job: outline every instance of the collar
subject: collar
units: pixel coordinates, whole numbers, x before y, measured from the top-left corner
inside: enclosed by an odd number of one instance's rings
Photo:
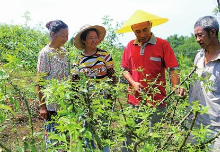
[[[142,46],[141,45],[138,41],[138,39],[136,38],[133,44],[133,45],[137,45],[140,46],[141,50],[140,48],[140,55],[144,55],[145,48],[147,44],[155,45],[156,43],[156,38],[152,32],[152,35],[149,41],[147,42]]]
[[[156,43],[156,38],[154,34],[152,32],[152,35],[149,41],[148,41],[143,45],[150,44],[155,45]],[[137,37],[133,43],[134,45],[138,45],[141,46],[140,42],[139,44]]]
[[[205,51],[206,53],[205,49],[201,49],[201,53],[205,58]],[[213,61],[220,60],[220,53],[216,58],[211,61]]]

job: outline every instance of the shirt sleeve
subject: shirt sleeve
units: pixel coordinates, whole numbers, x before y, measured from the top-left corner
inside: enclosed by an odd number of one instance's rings
[[[164,56],[165,68],[169,70],[176,69],[178,69],[178,63],[174,53],[170,45],[167,41],[164,41],[163,47],[164,51]]]

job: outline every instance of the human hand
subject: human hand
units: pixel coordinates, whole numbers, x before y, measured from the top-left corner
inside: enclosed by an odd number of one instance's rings
[[[48,112],[46,106],[45,105],[41,105],[40,108],[40,115],[42,118],[47,120],[48,116]]]
[[[179,96],[181,96],[181,99],[185,99],[186,97],[186,92],[184,88],[182,87],[176,89],[176,94]]]
[[[134,90],[138,92],[139,93],[141,93],[143,88],[144,88],[142,84],[138,82],[134,82],[132,86],[133,86]]]

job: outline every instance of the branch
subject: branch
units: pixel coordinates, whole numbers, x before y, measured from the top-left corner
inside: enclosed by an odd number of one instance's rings
[[[135,142],[134,145],[134,152],[139,152],[137,150],[137,146],[146,140],[150,140],[148,139],[152,136],[148,136],[144,138],[141,138],[136,135],[138,134],[132,133],[135,137],[139,138],[139,141]]]
[[[33,126],[32,117],[28,102],[25,96],[24,97],[24,93],[19,90],[21,89],[18,89],[18,87],[12,83],[12,82],[8,77],[8,81],[9,83],[21,97],[22,101],[24,101],[26,107],[28,112],[29,126],[31,130],[31,137],[33,140],[33,135],[34,131]]]
[[[93,124],[93,114],[91,106],[90,102],[91,104],[91,101],[89,95],[90,91],[89,93],[89,85],[87,82],[86,87],[87,91],[85,95],[85,100],[88,110],[88,117],[91,119],[87,122],[88,124],[88,128],[91,128],[91,131],[94,136],[97,143],[99,149],[102,149],[102,146],[101,141],[97,134],[96,135],[96,131],[94,127],[93,126],[94,122]]]
[[[196,111],[191,123],[190,127],[181,145],[180,146],[178,151],[181,151],[186,142],[186,141],[188,138],[191,132],[195,122],[197,116],[199,112],[197,111]]]
[[[174,123],[174,119],[175,113],[177,108],[178,100],[175,100],[175,101],[171,98],[173,101],[172,103],[175,103],[173,104],[174,106],[173,105],[174,109],[171,111],[170,118],[170,124],[173,124]]]
[[[197,67],[196,65],[194,68],[190,73],[179,85],[180,86],[184,84],[192,75],[195,71],[196,71]],[[175,93],[175,92],[178,88],[179,87],[175,88],[172,92],[171,90],[171,93],[164,98],[159,104],[159,105],[166,101],[169,97],[170,98],[171,95]]]
[[[177,127],[181,125],[191,114],[192,114],[193,110],[192,108],[189,113],[188,111],[188,113],[177,125]],[[174,133],[171,133],[167,138],[163,144],[161,149],[163,150],[167,144],[169,140],[172,136]]]
[[[137,150],[137,146],[144,141],[144,139],[140,139],[139,141],[134,143],[134,152],[139,152]]]
[[[217,134],[212,138],[207,141],[204,142],[199,145],[193,146],[196,148],[200,148],[201,149],[202,147],[202,150],[205,146],[206,145],[213,142],[214,140],[220,136],[220,132]]]
[[[149,91],[156,89],[154,87],[157,82],[157,81],[161,75],[162,74],[158,74],[156,78],[148,89],[146,93],[145,94],[147,95],[151,92]],[[142,106],[146,101],[143,102],[143,99],[141,103],[139,106]],[[139,113],[139,108],[138,111]]]

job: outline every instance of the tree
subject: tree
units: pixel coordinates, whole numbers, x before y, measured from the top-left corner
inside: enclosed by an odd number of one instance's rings
[[[217,0],[217,6],[213,11],[214,15],[216,15],[217,16],[220,11],[220,0]]]

